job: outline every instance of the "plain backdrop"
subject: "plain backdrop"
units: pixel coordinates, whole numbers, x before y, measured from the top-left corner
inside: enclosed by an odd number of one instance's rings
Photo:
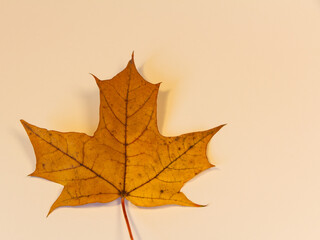
[[[76,131],[93,134],[98,122],[99,91],[90,72],[102,79],[111,78],[125,67],[134,50],[137,68],[144,78],[153,83],[162,82],[158,103],[159,126],[162,133],[170,136],[210,128],[224,123],[228,124],[213,138],[208,147],[209,160],[218,167],[204,172],[186,184],[182,189],[190,199],[200,204],[209,204],[205,209],[175,206],[143,208],[128,204],[128,213],[136,240],[190,239],[217,240],[316,240],[320,239],[320,156],[319,152],[320,134],[320,0],[241,0],[153,1],[147,0],[119,1],[0,0],[0,105],[1,109],[0,126],[1,165],[0,170],[0,238],[7,240],[36,240],[97,239],[124,240],[129,238],[119,202],[59,208],[46,218],[48,210],[61,191],[62,186],[43,179],[27,177],[35,168],[35,158],[31,144],[19,121],[23,119],[38,126],[61,131]]]

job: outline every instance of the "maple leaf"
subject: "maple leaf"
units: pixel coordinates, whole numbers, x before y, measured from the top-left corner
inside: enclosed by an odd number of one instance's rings
[[[214,166],[209,163],[206,154],[207,145],[212,136],[216,134],[223,125],[204,131],[189,133],[174,137],[165,137],[160,134],[157,127],[157,97],[160,84],[152,84],[143,79],[136,69],[133,56],[125,69],[110,80],[100,80],[93,75],[100,90],[100,119],[98,127],[93,136],[89,136],[83,133],[50,131],[30,124],[21,119],[21,121],[33,145],[37,161],[35,171],[30,175],[47,179],[65,186],[60,195],[51,207],[48,215],[57,208],[63,206],[74,206],[97,202],[104,203],[110,202],[120,197],[124,213],[131,239],[133,239],[125,210],[124,198],[138,206],[149,207],[171,204],[197,207],[201,206],[189,200],[180,190],[185,183],[199,173]]]

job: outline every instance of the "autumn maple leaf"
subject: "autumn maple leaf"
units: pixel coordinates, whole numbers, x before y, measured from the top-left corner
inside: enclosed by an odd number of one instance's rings
[[[216,134],[223,125],[209,130],[185,134],[175,137],[166,137],[160,134],[157,127],[157,96],[160,84],[152,84],[143,79],[136,69],[133,56],[126,68],[110,80],[101,81],[94,76],[100,91],[100,119],[98,127],[93,136],[89,136],[83,133],[50,131],[30,124],[22,120],[21,121],[32,143],[37,160],[36,169],[31,175],[44,178],[63,185],[64,187],[59,197],[52,205],[48,215],[57,208],[63,206],[74,206],[97,202],[104,203],[110,202],[120,197],[131,239],[133,239],[125,210],[124,198],[138,206],[149,207],[171,204],[196,207],[201,206],[189,200],[180,190],[185,183],[199,173],[215,165],[210,164],[206,156],[207,145],[212,136]]]

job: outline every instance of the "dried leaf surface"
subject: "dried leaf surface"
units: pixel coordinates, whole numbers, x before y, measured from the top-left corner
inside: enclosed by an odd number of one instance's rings
[[[160,84],[152,84],[143,79],[136,68],[132,57],[125,69],[110,80],[100,80],[94,76],[100,91],[100,119],[98,127],[93,136],[89,136],[83,133],[50,131],[30,124],[22,120],[21,121],[33,145],[37,160],[36,169],[31,175],[44,178],[57,183],[64,185],[63,191],[50,209],[49,214],[59,206],[74,206],[97,202],[105,203],[110,202],[120,197],[124,197],[135,205],[147,207],[174,204],[188,206],[201,206],[190,201],[180,190],[185,183],[199,173],[213,166],[206,157],[206,150],[208,142],[219,130],[224,125],[205,131],[184,134],[176,137],[165,137],[160,134],[157,127],[157,96]]]

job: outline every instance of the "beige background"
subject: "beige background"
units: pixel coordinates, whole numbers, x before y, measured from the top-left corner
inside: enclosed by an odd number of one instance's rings
[[[210,143],[208,152],[210,161],[218,167],[205,172],[188,183],[183,189],[190,199],[209,206],[202,209],[172,206],[147,209],[128,204],[129,215],[136,239],[168,240],[179,239],[249,240],[320,239],[320,160],[319,156],[320,130],[320,0],[281,0],[135,1],[34,1],[0,0],[0,102],[1,112],[0,137],[1,155],[0,182],[1,186],[0,221],[0,238],[8,240],[107,239],[129,239],[118,200],[109,204],[94,204],[90,206],[58,209],[47,219],[46,214],[63,187],[43,179],[26,177],[36,167],[32,147],[18,119],[22,118],[39,126],[62,131],[80,131],[92,134],[98,123],[98,90],[89,72],[103,79],[111,77],[124,68],[134,49],[138,70],[150,82],[163,82],[159,98],[159,119],[161,132],[167,136],[209,128],[224,123],[228,124]]]

